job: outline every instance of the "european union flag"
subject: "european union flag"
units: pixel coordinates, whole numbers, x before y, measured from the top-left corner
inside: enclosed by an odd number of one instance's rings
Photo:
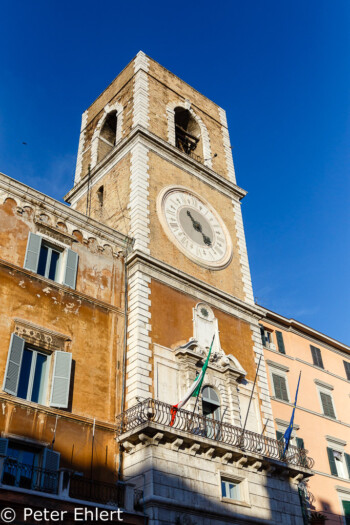
[[[288,427],[285,432],[283,437],[284,439],[284,449],[282,454],[282,458],[284,458],[286,453],[288,449],[291,436],[293,429],[294,421],[294,417],[296,406],[297,400],[300,381],[301,375],[301,370],[300,372],[296,392],[294,405],[290,422]]]

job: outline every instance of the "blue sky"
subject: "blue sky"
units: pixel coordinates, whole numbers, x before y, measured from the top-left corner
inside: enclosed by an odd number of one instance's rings
[[[58,199],[71,189],[82,113],[140,49],[226,109],[238,182],[249,193],[243,202],[243,213],[255,296],[259,303],[285,316],[295,318],[349,345],[349,235],[350,67],[350,3],[346,0],[264,0],[174,3],[156,2],[79,1],[20,1],[2,2],[0,26],[2,39],[0,59],[0,171]]]

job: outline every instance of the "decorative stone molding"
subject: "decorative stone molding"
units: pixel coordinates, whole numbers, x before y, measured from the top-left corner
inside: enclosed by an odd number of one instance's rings
[[[134,104],[133,111],[133,127],[140,125],[148,129],[149,127],[149,90],[147,73],[149,69],[149,59],[141,50],[137,55],[134,61],[134,73],[133,100]]]
[[[95,167],[98,161],[98,148],[101,130],[106,119],[109,113],[113,111],[117,112],[116,145],[118,144],[122,137],[123,115],[123,107],[119,102],[114,102],[112,105],[108,104],[104,107],[103,114],[99,120],[93,133],[91,144],[91,170]]]
[[[88,118],[88,110],[86,110],[82,115],[81,128],[79,142],[78,150],[76,167],[74,184],[77,184],[81,178],[82,170],[82,166],[83,156],[85,144],[85,129],[87,124]]]
[[[51,330],[34,324],[26,320],[15,318],[15,328],[14,330],[15,334],[24,339],[28,343],[50,351],[59,350],[63,351],[68,349],[71,339],[69,336]]]
[[[235,226],[238,243],[238,250],[240,259],[240,263],[242,275],[243,288],[245,295],[245,301],[251,304],[254,304],[254,298],[249,265],[243,222],[241,208],[241,203],[233,199],[232,201],[234,214],[235,218]]]
[[[273,368],[281,370],[285,372],[289,372],[289,367],[282,364],[268,359],[266,362],[269,366],[273,367]]]
[[[166,108],[166,113],[168,124],[168,140],[171,145],[176,146],[175,133],[175,107],[181,107],[189,111],[192,116],[196,121],[199,126],[201,132],[200,137],[202,141],[203,149],[203,157],[204,165],[212,169],[212,158],[210,140],[209,134],[207,129],[204,123],[201,118],[197,115],[191,107],[191,103],[187,100],[183,101],[178,100],[180,101],[169,103]]]
[[[130,230],[129,235],[134,238],[134,249],[150,255],[149,243],[150,241],[149,236],[150,232],[149,225],[149,193],[148,189],[149,185],[148,162],[148,149],[138,142],[132,150],[131,157],[131,166],[130,189],[128,208],[130,215]]]
[[[225,154],[227,172],[230,180],[236,184],[236,179],[233,161],[232,151],[230,141],[227,122],[225,109],[219,108],[219,113],[222,126],[223,143]]]
[[[150,319],[151,315],[150,311],[151,301],[149,300],[151,279],[146,275],[136,270],[129,278],[129,288],[128,303],[129,307],[128,330],[128,337],[127,358],[128,362],[126,371],[127,375],[126,384],[127,390],[126,401],[129,407],[137,403],[139,398],[146,398],[151,397],[150,387],[152,383],[151,374],[152,369],[151,360],[152,353],[150,349],[151,338],[149,336],[150,328]]]
[[[318,379],[314,379],[314,382],[316,385],[329,390],[334,390],[334,386]]]

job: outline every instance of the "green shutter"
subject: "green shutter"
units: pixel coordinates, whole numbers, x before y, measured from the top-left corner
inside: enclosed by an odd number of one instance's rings
[[[321,350],[318,348],[311,345],[310,346],[310,347],[312,354],[313,361],[314,365],[320,367],[320,368],[324,368],[324,367],[321,354]]]
[[[323,392],[320,392],[320,394],[323,410],[324,415],[335,419],[335,414],[331,396],[330,395]]]
[[[304,440],[301,438],[297,437],[296,440],[296,444],[298,449],[303,449],[305,448],[304,444]]]
[[[345,521],[346,525],[350,525],[350,501],[346,501],[342,500],[342,505],[343,505]]]
[[[30,232],[28,239],[26,252],[24,266],[25,269],[30,270],[34,272],[37,272],[40,253],[42,238],[41,236]]]
[[[348,472],[348,476],[350,480],[350,455],[346,453],[344,453],[344,455],[347,467]]]
[[[346,375],[348,380],[350,380],[350,362],[344,361],[343,361],[345,369]]]
[[[260,326],[260,330],[262,342],[262,344],[265,348],[266,344],[266,341],[264,328]]]
[[[329,462],[331,474],[335,476],[338,476],[338,474],[334,457],[333,452],[333,451],[331,448],[327,447],[327,451]]]
[[[289,401],[286,384],[286,381],[284,377],[278,375],[273,373],[272,375],[274,386],[275,393],[275,397],[280,400]]]
[[[25,342],[22,338],[13,333],[11,336],[11,338],[7,362],[5,374],[3,390],[8,393],[17,396],[19,379]]]
[[[284,434],[282,433],[284,432],[276,431],[276,435],[277,441],[280,441],[283,437]]]
[[[68,249],[67,252],[66,267],[65,271],[64,284],[70,287],[71,288],[75,289],[76,284],[76,280],[78,261],[78,254],[70,249]]]
[[[282,332],[278,331],[276,331],[276,336],[278,348],[278,351],[283,354],[286,354],[285,349]]]

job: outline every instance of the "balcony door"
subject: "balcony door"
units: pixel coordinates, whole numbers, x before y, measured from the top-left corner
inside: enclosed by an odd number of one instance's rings
[[[202,390],[202,407],[203,415],[205,418],[205,431],[206,437],[213,439],[219,439],[220,430],[219,427],[219,423],[221,418],[220,403],[219,398],[217,394],[214,389],[206,385]]]

